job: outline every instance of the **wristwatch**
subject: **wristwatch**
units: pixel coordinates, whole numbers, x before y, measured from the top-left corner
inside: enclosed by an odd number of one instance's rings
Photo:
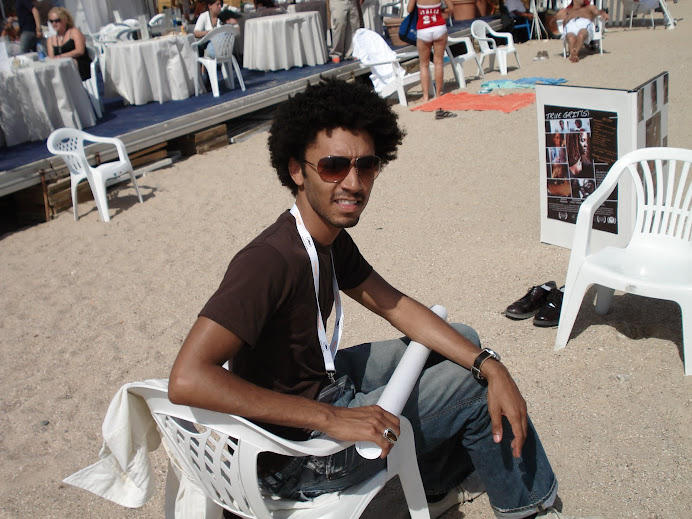
[[[473,365],[471,369],[473,375],[476,380],[485,380],[481,372],[481,368],[483,363],[490,358],[500,362],[501,358],[500,355],[491,349],[489,348],[483,348],[479,354],[476,358]]]

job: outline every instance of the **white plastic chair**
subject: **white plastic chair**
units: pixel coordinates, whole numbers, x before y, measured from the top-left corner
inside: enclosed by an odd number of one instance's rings
[[[158,27],[162,25],[163,23],[164,18],[164,14],[162,13],[158,13],[151,18],[148,23],[149,27]]]
[[[513,53],[517,62],[517,68],[521,67],[517,51],[515,47],[512,34],[507,32],[496,32],[485,22],[481,20],[475,20],[471,26],[471,34],[478,43],[480,51],[480,61],[482,65],[487,55],[489,58],[489,65],[491,72],[494,68],[495,58],[497,57],[499,70],[502,75],[507,75],[507,55]],[[503,46],[499,46],[493,37],[505,39],[507,43]]]
[[[692,194],[690,167],[692,160],[692,150],[669,148],[644,148],[629,153],[617,161],[599,186],[582,204],[578,213],[555,346],[556,351],[565,347],[586,291],[591,284],[598,284],[596,312],[602,315],[608,311],[615,290],[660,299],[676,301],[681,306],[683,334],[685,374],[692,375]],[[632,180],[636,194],[636,217],[632,238],[625,248],[607,247],[595,253],[591,251],[592,222],[596,210],[609,196],[623,176]]]
[[[238,33],[238,29],[234,25],[227,24],[213,29],[202,38],[192,44],[196,52],[200,45],[210,42],[214,47],[216,58],[202,57],[196,59],[204,66],[208,73],[214,97],[219,97],[218,74],[217,69],[218,65],[222,65],[223,76],[229,89],[235,88],[233,73],[237,76],[240,86],[243,91],[246,89],[238,63],[233,53],[235,38]],[[195,69],[195,96],[199,95],[200,76],[199,76],[200,70],[198,66]]]
[[[466,82],[463,68],[463,64],[467,61],[474,60],[478,69],[478,76],[484,78],[484,72],[479,58],[469,37],[459,37],[457,38],[449,36],[448,39],[448,44],[446,49],[446,53],[450,60],[452,67],[453,73],[459,87],[460,88],[466,88]],[[460,55],[454,56],[450,48],[450,45],[458,44],[463,42],[466,48],[466,52]]]
[[[77,129],[69,128],[61,128],[52,132],[47,140],[47,147],[50,152],[63,158],[70,172],[74,218],[78,221],[78,209],[77,188],[79,183],[86,179],[90,186],[100,216],[103,222],[111,221],[108,211],[106,191],[106,183],[110,180],[129,173],[140,203],[143,202],[140,191],[125,147],[121,139],[96,136]],[[92,166],[88,163],[84,149],[84,141],[95,143],[104,143],[114,145],[118,153],[118,161],[104,163],[98,166]]]
[[[267,519],[273,517],[299,519],[358,518],[368,504],[392,477],[399,476],[411,517],[415,519],[429,518],[427,504],[417,464],[413,434],[410,423],[402,416],[399,439],[387,458],[387,468],[365,481],[338,493],[326,494],[308,502],[284,500],[264,494],[260,489],[257,476],[257,457],[262,452],[270,452],[293,457],[330,455],[351,446],[353,442],[340,442],[327,437],[321,437],[301,442],[289,441],[272,434],[243,418],[211,411],[172,404],[169,400],[166,389],[138,382],[127,390],[144,398],[157,425],[172,464],[189,480],[205,493],[208,501],[243,517]],[[170,478],[176,474],[169,464],[167,491],[178,491],[178,485]],[[176,497],[167,495],[166,501],[170,503]]]
[[[98,118],[103,118],[103,109],[99,92],[98,87],[96,72],[99,67],[99,53],[93,45],[88,43],[86,46],[86,50],[91,60],[90,69],[91,77],[88,79],[83,81],[83,85],[88,95],[93,108]]]
[[[397,53],[392,50],[381,35],[368,29],[358,29],[353,36],[353,54],[359,61],[361,67],[369,67],[371,72],[370,78],[376,92],[383,98],[387,98],[393,94],[397,94],[400,104],[407,106],[406,87],[411,85],[420,83],[420,72],[408,73],[401,65],[399,60],[418,58],[418,52]],[[432,77],[431,79],[431,92],[432,88]]]

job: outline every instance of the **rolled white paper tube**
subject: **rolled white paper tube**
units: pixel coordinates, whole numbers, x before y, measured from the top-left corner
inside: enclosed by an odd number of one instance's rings
[[[417,342],[411,341],[377,403],[383,409],[395,415],[400,415],[427,360],[431,350]],[[375,443],[362,441],[356,443],[356,450],[363,457],[367,459],[377,459],[381,454],[381,448]],[[445,308],[439,305],[435,305],[430,309],[438,316],[446,320],[447,312]]]

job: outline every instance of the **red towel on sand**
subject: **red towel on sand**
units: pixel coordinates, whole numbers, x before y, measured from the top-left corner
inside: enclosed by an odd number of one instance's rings
[[[461,93],[447,93],[426,103],[411,109],[413,110],[430,111],[434,111],[440,108],[450,111],[455,110],[498,110],[507,113],[527,106],[535,101],[535,93],[514,93],[503,96],[486,94],[472,94],[463,92]]]

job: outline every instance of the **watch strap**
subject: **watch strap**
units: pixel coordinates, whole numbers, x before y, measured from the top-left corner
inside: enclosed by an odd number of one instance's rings
[[[475,360],[471,370],[473,375],[476,380],[485,380],[481,372],[481,368],[484,362],[490,358],[492,358],[495,360],[500,361],[500,355],[488,348],[483,348]]]

